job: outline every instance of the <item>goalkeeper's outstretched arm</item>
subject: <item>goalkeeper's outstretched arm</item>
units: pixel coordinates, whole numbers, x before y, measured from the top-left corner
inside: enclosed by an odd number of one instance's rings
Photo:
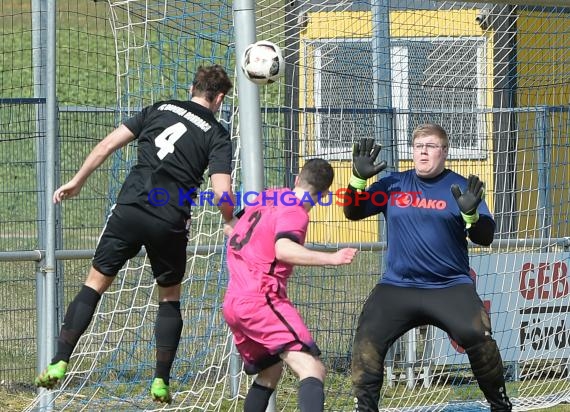
[[[494,239],[495,225],[494,220],[489,216],[485,215],[481,215],[476,223],[471,226],[468,230],[468,235],[470,240],[474,243],[483,246],[490,246]]]
[[[345,197],[348,198],[343,207],[343,211],[346,218],[350,220],[355,221],[363,219],[369,216],[366,213],[365,208],[362,201],[358,202],[356,197],[358,190],[349,184],[345,192]]]
[[[387,167],[386,160],[379,163],[374,163],[381,149],[381,145],[376,144],[373,138],[363,138],[353,145],[352,174],[348,187],[345,194],[351,202],[346,202],[343,208],[345,217],[350,220],[360,220],[369,216],[363,203],[358,201],[357,196],[358,190],[365,191],[367,179],[375,176]]]
[[[467,182],[467,186],[463,192],[456,183],[450,187],[453,196],[457,202],[462,217],[466,224],[468,235],[471,241],[479,245],[488,246],[492,243],[494,237],[495,223],[491,216],[487,215],[480,215],[478,212],[479,205],[483,202],[484,192],[484,185],[477,175],[469,175]]]

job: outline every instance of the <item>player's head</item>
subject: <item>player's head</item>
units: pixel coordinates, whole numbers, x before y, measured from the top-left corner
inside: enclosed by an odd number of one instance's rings
[[[435,177],[441,173],[445,167],[445,163],[448,153],[449,140],[446,131],[440,125],[429,123],[418,126],[413,132],[412,137],[413,160],[417,175],[426,178],[430,178]]]
[[[333,181],[334,177],[334,170],[328,161],[320,158],[314,158],[307,161],[302,168],[297,181],[296,186],[301,187],[312,195],[322,194],[327,192]]]
[[[233,85],[225,70],[220,65],[215,65],[211,66],[200,66],[195,75],[191,88],[192,98],[201,98],[206,100],[210,106],[210,109],[214,112],[218,111],[225,96],[231,89]]]

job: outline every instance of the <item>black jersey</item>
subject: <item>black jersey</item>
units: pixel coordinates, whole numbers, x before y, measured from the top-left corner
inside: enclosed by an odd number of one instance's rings
[[[123,123],[138,138],[137,157],[137,164],[132,168],[121,189],[117,200],[117,204],[136,204],[143,207],[151,213],[166,220],[176,222],[189,217],[191,203],[186,195],[200,188],[206,168],[210,174],[220,173],[231,174],[232,147],[229,135],[210,110],[194,102],[170,100],[157,103],[144,109],[139,113]],[[158,191],[169,198],[166,204],[159,206],[155,203],[149,202],[149,196]]]

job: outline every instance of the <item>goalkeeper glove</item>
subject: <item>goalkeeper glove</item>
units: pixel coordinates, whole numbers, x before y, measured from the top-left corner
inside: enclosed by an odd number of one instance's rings
[[[362,138],[360,142],[353,145],[353,152],[352,175],[349,184],[356,189],[363,190],[366,188],[366,181],[367,179],[376,175],[387,167],[386,161],[382,161],[376,165],[375,161],[381,149],[380,145],[375,144],[374,139],[370,138]]]
[[[469,229],[472,225],[478,221],[479,217],[477,210],[477,208],[483,199],[484,195],[484,186],[482,181],[475,175],[469,175],[465,192],[462,193],[458,185],[454,183],[451,187],[451,191],[459,207],[462,217],[466,224],[466,228]]]

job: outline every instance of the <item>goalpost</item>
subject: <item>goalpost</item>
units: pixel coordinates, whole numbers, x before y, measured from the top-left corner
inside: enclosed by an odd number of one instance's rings
[[[492,318],[494,335],[504,360],[509,394],[517,410],[531,410],[570,402],[570,224],[568,217],[570,194],[570,10],[562,0],[473,2],[465,1],[255,1],[257,40],[271,40],[282,48],[286,61],[286,75],[277,83],[259,88],[260,107],[248,108],[261,114],[261,136],[264,186],[290,185],[304,160],[315,155],[329,159],[335,167],[335,189],[345,186],[351,173],[351,144],[363,137],[373,137],[384,145],[380,156],[389,161],[389,171],[411,167],[410,131],[426,121],[442,124],[450,134],[449,166],[461,174],[477,173],[486,184],[486,198],[498,224],[495,241],[490,248],[470,247],[472,275]],[[231,72],[236,66],[232,1],[144,0],[109,0],[96,5],[107,10],[114,43],[117,98],[115,114],[117,123],[145,105],[167,97],[184,98],[197,65],[219,63]],[[93,321],[73,355],[67,379],[54,391],[50,408],[57,410],[155,410],[147,394],[154,367],[154,319],[157,307],[149,263],[143,255],[128,262],[109,291],[104,294]],[[215,208],[208,205],[194,209],[183,298],[184,329],[171,381],[175,401],[161,410],[239,411],[243,409],[243,398],[251,381],[241,370],[231,346],[231,336],[221,316],[221,302],[227,278],[220,218]],[[357,223],[345,221],[340,207],[318,207],[313,212],[308,242],[317,249],[356,244],[362,251],[350,268],[297,268],[289,290],[321,348],[328,373],[326,387],[326,411],[349,411],[353,406],[350,383],[351,341],[362,304],[383,270],[384,224],[376,218]],[[462,349],[436,328],[428,327],[411,331],[394,345],[387,360],[381,407],[385,410],[476,410],[486,406]],[[239,131],[245,108],[240,104],[240,91],[249,88],[236,73],[234,93],[228,97],[220,117],[230,130],[236,149],[236,191],[252,183],[241,178],[258,165],[240,161],[242,151],[250,151]],[[136,153],[131,146],[113,159],[108,191],[109,207]],[[276,411],[296,411],[296,380],[287,370],[277,392]],[[37,408],[38,398],[26,410]]]

